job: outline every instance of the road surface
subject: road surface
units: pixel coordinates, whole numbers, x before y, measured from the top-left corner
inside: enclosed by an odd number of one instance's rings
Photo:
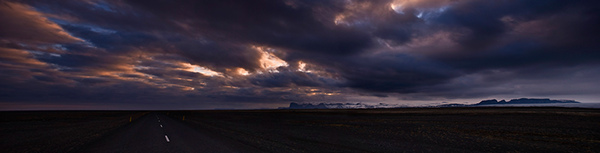
[[[81,152],[133,152],[174,152],[178,153],[191,152],[261,152],[252,147],[233,140],[211,137],[210,134],[195,130],[180,122],[159,113],[151,113],[142,117],[120,130],[86,147]]]

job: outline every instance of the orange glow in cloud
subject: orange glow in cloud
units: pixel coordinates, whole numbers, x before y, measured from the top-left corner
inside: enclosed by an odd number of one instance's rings
[[[250,74],[248,71],[242,68],[238,68],[237,71],[238,74],[246,76]]]
[[[32,54],[26,51],[17,49],[5,48],[0,48],[0,60],[13,62],[13,66],[17,66],[15,64],[30,66],[40,67],[44,67],[48,65],[47,64],[31,57],[33,56]]]
[[[2,33],[15,39],[39,43],[60,43],[83,42],[84,40],[73,36],[68,33],[57,24],[47,19],[45,14],[35,11],[33,7],[24,4],[9,2],[2,2],[0,6],[0,19],[4,21],[11,21],[9,22],[3,22],[0,31]]]
[[[266,70],[272,72],[277,72],[277,70],[276,69],[280,67],[285,67],[289,66],[288,63],[273,54],[274,53],[268,52],[274,49],[263,47],[258,47],[254,46],[252,47],[261,53],[261,57],[259,60],[261,67]]]

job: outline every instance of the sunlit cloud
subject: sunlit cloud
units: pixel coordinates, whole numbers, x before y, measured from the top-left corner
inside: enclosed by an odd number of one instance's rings
[[[205,67],[195,65],[188,63],[181,63],[184,68],[182,70],[188,71],[190,72],[199,73],[208,76],[218,76],[222,77],[223,75],[220,73],[209,69]]]
[[[287,62],[274,55],[272,52],[275,51],[274,49],[265,47],[261,47],[253,46],[253,48],[260,52],[261,56],[259,60],[260,64],[261,67],[265,70],[269,72],[278,72],[276,69],[280,67],[285,67],[289,66]]]
[[[345,19],[345,15],[344,14],[340,14],[336,16],[334,20],[334,23],[337,25],[343,24],[344,25],[350,25],[343,19]]]
[[[237,68],[237,73],[240,75],[246,76],[251,74],[246,70],[242,68]]]
[[[298,67],[297,71],[304,72],[308,73],[312,71],[306,69],[306,63],[302,62],[303,61],[298,61]]]
[[[320,93],[314,92],[316,93],[308,93],[307,95],[311,96],[322,95],[326,96],[339,95],[339,93],[327,93],[329,92]]]
[[[329,96],[340,95],[340,93],[339,91],[335,91],[328,89],[310,88],[306,89],[304,89],[304,93],[305,92],[307,96]]]
[[[193,87],[184,87],[183,90],[190,91],[195,90],[195,88]]]
[[[441,13],[445,11],[449,8],[452,3],[455,3],[455,1],[447,0],[394,0],[389,4],[391,9],[395,12],[399,14],[405,14],[404,10],[408,8],[416,9],[413,15],[414,15],[419,18],[426,19],[428,19]]]
[[[390,6],[392,10],[399,14],[404,14],[403,9],[402,3],[391,3]]]

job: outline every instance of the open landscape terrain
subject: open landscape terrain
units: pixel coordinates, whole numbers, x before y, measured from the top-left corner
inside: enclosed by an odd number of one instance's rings
[[[129,119],[134,120],[147,113],[144,112],[105,111],[104,111],[26,111],[22,112],[0,112],[0,152],[68,152],[80,149],[87,144],[93,142],[114,131],[121,127],[125,126],[129,123]]]
[[[89,112],[2,112],[0,152],[597,152],[600,148],[600,109],[541,107],[486,107],[484,108],[411,108],[389,109],[295,110],[239,110],[116,112],[93,111]],[[133,121],[129,123],[129,116]]]
[[[222,0],[0,0],[0,126],[0,153],[71,153],[107,153],[266,152],[288,153],[301,152],[431,152],[435,153],[458,152],[600,152],[600,30],[600,0]]]

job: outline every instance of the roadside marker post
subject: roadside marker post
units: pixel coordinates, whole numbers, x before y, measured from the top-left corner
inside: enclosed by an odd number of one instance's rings
[[[184,114],[182,120],[184,121],[185,120],[185,116]]]
[[[129,122],[132,122],[132,117],[130,116]]]

